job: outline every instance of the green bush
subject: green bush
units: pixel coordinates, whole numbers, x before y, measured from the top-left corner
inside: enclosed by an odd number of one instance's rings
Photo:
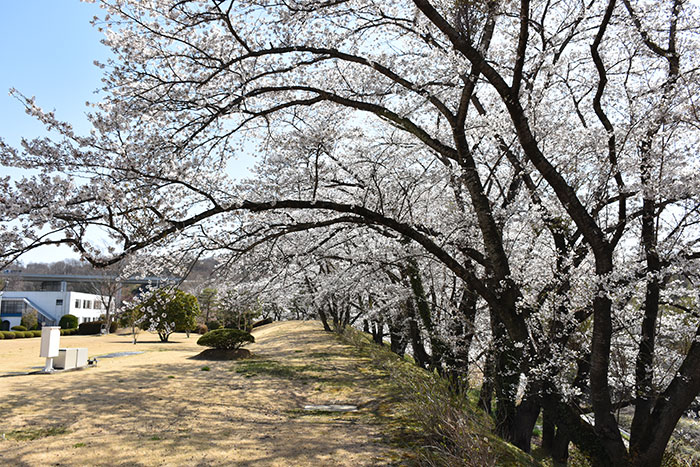
[[[34,330],[30,332],[32,332],[34,337],[41,337],[42,333],[42,331],[38,330]]]
[[[105,322],[100,320],[100,321],[81,323],[78,327],[77,334],[84,335],[89,335],[100,334],[102,326]],[[110,326],[110,333],[114,333],[117,328],[117,324],[115,320]]]
[[[220,323],[219,322],[214,320],[215,321],[208,321],[206,324],[207,329],[210,331],[216,330],[221,328],[222,327]]]
[[[96,321],[92,322],[88,322],[82,323],[78,326],[78,334],[83,335],[89,335],[100,334],[102,323],[101,321]]]
[[[25,338],[31,338],[35,337],[34,333],[35,332],[27,330],[29,331],[24,331],[22,332]]]
[[[26,327],[21,325],[17,325],[12,327],[11,330],[16,331],[27,331],[27,329]]]
[[[4,333],[0,332],[0,340],[2,340],[6,337],[4,337]]]
[[[22,315],[20,324],[26,328],[26,330],[32,330],[38,323],[38,314],[36,310],[32,310],[28,310]]]
[[[1,331],[5,339],[15,339],[16,337],[14,332],[10,331]]]
[[[59,326],[63,329],[72,329],[78,327],[78,318],[71,314],[66,314],[61,317],[59,321]]]
[[[251,343],[255,342],[254,337],[249,333],[244,331],[233,329],[216,329],[205,334],[198,339],[197,344],[202,346],[211,347],[221,350],[235,350],[247,343]]]
[[[203,324],[198,324],[195,331],[198,334],[206,334],[209,330],[207,326]]]

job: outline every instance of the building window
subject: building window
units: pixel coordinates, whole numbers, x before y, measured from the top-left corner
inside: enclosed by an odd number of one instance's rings
[[[56,302],[56,306],[63,306],[63,299],[57,299]]]
[[[80,299],[76,299],[75,302],[75,308],[79,309],[80,307],[81,309],[81,303]]]
[[[24,301],[16,300],[5,299],[0,302],[0,314],[9,315],[17,315],[21,316],[25,311],[26,307]]]
[[[83,300],[83,308],[86,309],[90,309],[91,307],[91,302],[87,300]]]
[[[101,303],[98,301],[94,301],[93,306],[93,308],[97,310],[101,309]]]

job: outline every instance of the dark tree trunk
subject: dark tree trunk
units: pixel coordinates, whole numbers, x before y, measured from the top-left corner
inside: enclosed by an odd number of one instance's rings
[[[405,273],[408,278],[414,297],[414,311],[416,311],[427,334],[429,340],[431,353],[429,357],[430,368],[441,371],[445,350],[445,346],[441,339],[437,334],[433,324],[431,308],[427,298],[417,262],[414,258],[408,258]],[[428,354],[422,351],[426,356]]]
[[[332,332],[332,330],[329,325],[327,317],[322,307],[321,306],[318,310],[318,315],[323,325],[325,331],[328,332]]]
[[[446,348],[445,357],[445,370],[452,389],[459,394],[466,393],[469,387],[469,353],[474,333],[474,322],[476,311],[477,295],[471,290],[465,287],[462,294],[459,305],[459,315],[453,318],[451,328],[454,342],[455,340],[454,350]]]
[[[494,378],[496,362],[495,350],[491,347],[486,354],[484,365],[482,386],[481,387],[479,400],[477,404],[479,408],[483,409],[487,414],[492,414],[492,401],[494,386]]]
[[[381,321],[374,321],[372,331],[372,335],[373,341],[377,344],[381,345],[383,343],[384,333],[384,323]]]
[[[522,402],[518,405],[511,430],[512,434],[511,442],[517,447],[528,453],[531,451],[531,441],[535,424],[539,415],[541,406],[535,390],[535,394],[525,397]]]
[[[643,200],[641,237],[646,259],[648,273],[650,278],[647,280],[644,307],[644,318],[642,324],[642,333],[635,368],[635,410],[631,428],[630,451],[633,455],[637,455],[645,447],[640,445],[640,438],[649,422],[649,418],[653,406],[654,390],[652,386],[653,378],[653,357],[655,348],[656,328],[656,323],[659,311],[659,304],[660,290],[659,279],[654,274],[658,272],[661,266],[658,254],[656,242],[655,212],[656,204],[651,196],[645,195]],[[643,145],[642,152],[641,179],[644,186],[650,182],[652,168],[648,161],[649,145]]]
[[[554,418],[551,413],[551,411],[547,409],[543,409],[542,414],[543,412],[542,435],[542,447],[544,451],[551,454],[552,453],[555,435],[555,425]]]
[[[413,356],[417,364],[423,368],[428,368],[431,359],[425,349],[419,326],[418,325],[415,315],[415,308],[412,300],[408,300],[406,303],[406,307],[408,318],[408,326],[410,341],[413,351]]]
[[[555,467],[566,467],[568,463],[570,438],[562,427],[558,427],[555,435],[552,441],[551,452],[552,459]]]
[[[406,336],[406,330],[402,327],[389,323],[390,343],[391,351],[395,353],[400,356],[404,356],[408,343]]]
[[[512,341],[507,334],[504,325],[493,316],[491,322],[494,338],[494,347],[496,364],[495,369],[494,386],[496,402],[496,409],[494,415],[496,433],[507,441],[513,441],[515,433],[516,405],[517,391],[520,379],[520,361],[519,354]]]

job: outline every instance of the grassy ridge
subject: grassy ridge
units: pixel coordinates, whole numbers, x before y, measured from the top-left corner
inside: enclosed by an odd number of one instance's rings
[[[473,403],[462,397],[457,397],[449,391],[446,381],[402,359],[385,347],[374,344],[368,336],[349,327],[342,336],[341,340],[357,348],[358,352],[370,362],[372,367],[390,376],[383,381],[381,391],[386,394],[389,413],[383,414],[391,433],[393,442],[409,448],[416,453],[415,462],[423,465],[448,466],[537,466],[542,465],[530,456],[491,433],[493,424],[489,416],[474,407]]]

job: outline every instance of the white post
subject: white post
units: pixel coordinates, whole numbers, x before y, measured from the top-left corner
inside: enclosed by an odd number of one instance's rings
[[[54,371],[53,366],[53,358],[59,355],[59,351],[60,331],[60,327],[56,326],[44,326],[42,329],[40,357],[46,357],[46,364],[43,373],[50,373]]]

